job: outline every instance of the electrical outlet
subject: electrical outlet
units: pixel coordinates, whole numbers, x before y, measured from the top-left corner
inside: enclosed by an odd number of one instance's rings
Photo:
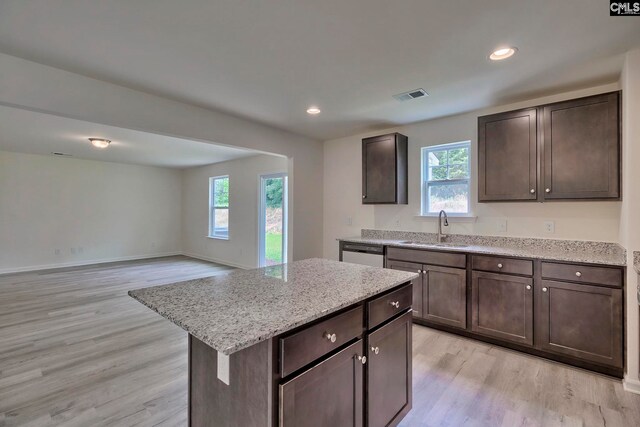
[[[60,249],[58,248],[57,247],[54,251],[55,255],[60,255]]]
[[[84,248],[82,247],[78,247],[78,253],[82,254],[84,250]]]
[[[555,222],[553,221],[547,220],[549,221],[544,221],[544,231],[547,233],[554,233],[555,231]]]
[[[399,228],[400,228],[401,224],[400,220],[398,219],[396,219],[395,222],[395,226]]]
[[[353,218],[350,216],[348,216],[346,222],[347,226],[352,226],[353,224]]]
[[[507,230],[507,221],[506,219],[502,219],[497,221],[497,232],[506,232]]]
[[[71,248],[70,249],[71,254],[76,254],[76,248],[73,247]]]

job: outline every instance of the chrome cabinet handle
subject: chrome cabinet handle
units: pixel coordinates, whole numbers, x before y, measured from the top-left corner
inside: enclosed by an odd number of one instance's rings
[[[548,288],[547,287],[543,287],[542,290],[543,292],[547,292],[548,290]]]
[[[531,189],[530,192],[531,194],[535,194],[536,190],[535,192],[535,189]]]
[[[371,350],[372,352],[377,355],[378,353],[379,355],[379,347],[373,347],[372,345]]]
[[[390,305],[396,308],[399,308],[400,306],[400,305],[399,301],[394,301],[396,302],[390,302]]]
[[[581,277],[582,275],[583,274],[579,271],[578,271],[574,274],[578,277]]]
[[[498,263],[497,267],[498,265],[498,268],[503,268],[503,264],[502,263]]]
[[[550,188],[546,188],[545,191],[546,193],[550,193],[551,191],[551,189]]]
[[[420,274],[421,273],[423,273],[423,271],[419,269],[417,272]]]
[[[429,272],[427,270],[423,270],[422,272],[423,274],[427,274]]]
[[[362,198],[365,199],[366,197],[366,195],[363,195]]]
[[[526,285],[526,289],[529,290],[531,290],[532,286],[531,288],[531,285]]]
[[[363,365],[366,364],[367,359],[365,355],[361,356],[356,354],[355,358],[363,364]]]
[[[337,337],[335,333],[331,334],[333,333],[326,332],[324,336],[328,340],[332,343],[335,343],[337,339]]]

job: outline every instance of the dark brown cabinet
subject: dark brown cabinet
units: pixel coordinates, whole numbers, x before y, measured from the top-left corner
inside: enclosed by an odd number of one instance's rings
[[[423,276],[423,318],[429,321],[463,329],[466,328],[466,270],[437,266],[425,265]]]
[[[623,367],[622,289],[614,289],[606,287],[544,280],[540,284],[538,309],[536,315],[537,346],[541,349],[601,364],[619,368]]]
[[[613,92],[568,101],[486,116],[478,117],[478,202],[509,201],[593,200],[621,198],[620,149],[620,92]]]
[[[408,204],[408,161],[407,157],[408,143],[407,137],[397,133],[362,139],[362,204]]]
[[[478,121],[478,155],[479,169],[478,189],[480,202],[493,201],[537,200],[537,147],[538,141],[537,118],[537,110],[534,108],[480,117]]]
[[[472,331],[477,333],[507,341],[524,345],[533,345],[533,278],[474,271],[472,275]]]
[[[412,349],[412,318],[410,312],[404,314],[368,335],[367,384],[367,425],[371,427],[383,427],[396,424],[411,408],[412,383],[411,379],[412,371],[411,355]],[[330,425],[342,425],[334,423]]]
[[[543,107],[544,136],[543,140],[544,178],[544,199],[616,199],[620,197],[619,95],[617,92],[548,105]]]
[[[457,328],[466,328],[466,270],[462,269],[396,261],[387,261],[387,268],[420,273],[420,278],[413,280],[413,297],[414,317]]]
[[[280,425],[286,427],[302,427],[347,426],[359,427],[364,425],[363,420],[364,409],[363,388],[363,378],[364,364],[353,355],[364,355],[363,340],[358,341],[308,370],[279,386],[280,416]]]

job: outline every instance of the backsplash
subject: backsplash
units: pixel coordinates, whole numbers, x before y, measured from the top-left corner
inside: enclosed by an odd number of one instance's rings
[[[494,246],[511,248],[529,248],[538,250],[584,252],[614,255],[626,256],[626,251],[623,247],[616,243],[587,241],[533,238],[525,238],[498,236],[465,235],[460,234],[446,234],[446,243],[461,244],[477,246]],[[393,240],[407,240],[426,243],[437,243],[437,233],[366,229],[361,229],[362,238]]]

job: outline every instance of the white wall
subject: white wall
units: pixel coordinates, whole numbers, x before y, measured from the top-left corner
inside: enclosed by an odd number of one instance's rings
[[[329,141],[324,143],[324,257],[337,259],[338,249],[336,238],[357,235],[364,228],[435,232],[437,228],[437,221],[432,218],[415,217],[420,213],[420,147],[469,140],[472,144],[472,157],[471,164],[473,181],[471,187],[472,210],[478,219],[474,222],[451,221],[451,233],[553,238],[618,242],[621,202],[589,202],[501,203],[477,204],[477,117],[483,115],[621,89],[620,85],[616,83],[473,112]],[[365,137],[397,131],[409,137],[409,204],[396,206],[365,206],[361,204],[361,140]],[[543,231],[543,220],[555,220],[555,234],[548,234]],[[497,233],[496,224],[499,219],[508,219],[507,233]],[[352,218],[352,226],[347,222]]]
[[[627,53],[621,80],[623,92],[623,182],[624,188],[620,229],[620,236],[621,244],[626,247],[628,258],[626,300],[627,335],[627,370],[625,378],[625,387],[640,393],[639,362],[640,356],[638,301],[636,295],[636,287],[638,283],[638,276],[633,267],[632,251],[640,251],[640,169],[637,164],[640,157],[640,49]]]
[[[186,255],[246,268],[254,268],[258,266],[258,225],[259,175],[266,174],[287,172],[288,160],[283,157],[268,155],[261,155],[183,170],[183,222],[182,226],[183,234],[182,247]],[[229,240],[214,239],[207,237],[208,229],[209,178],[228,174],[230,182],[229,203]]]
[[[177,170],[66,158],[14,153],[0,151],[0,273],[33,269],[180,253],[181,191],[181,172]]]
[[[282,155],[289,158],[289,179],[292,190],[290,240],[290,249],[295,260],[321,255],[323,228],[322,194],[323,190],[322,143],[308,138],[228,114],[182,103],[7,55],[0,53],[0,68],[2,75],[0,82],[0,104],[8,105],[103,124],[171,136],[246,148]]]

